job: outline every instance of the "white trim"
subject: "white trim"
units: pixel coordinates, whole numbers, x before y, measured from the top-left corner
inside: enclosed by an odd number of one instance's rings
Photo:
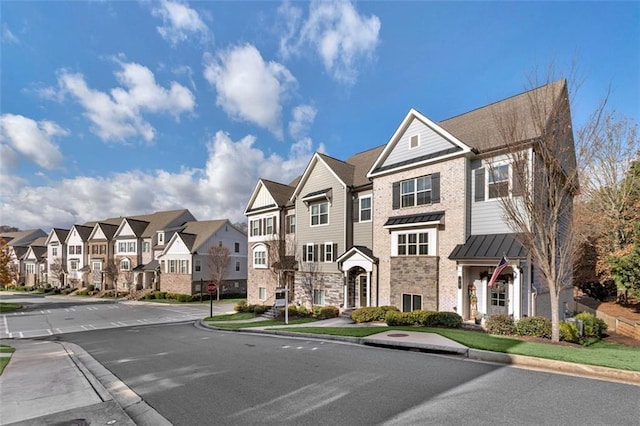
[[[403,257],[424,256],[437,256],[437,228],[429,228],[425,229],[420,228],[407,231],[391,231],[391,257],[401,256]],[[419,254],[419,240],[416,241],[417,254],[408,254],[398,255],[398,235],[421,234],[426,232],[427,236],[427,246],[428,250],[427,254]]]
[[[294,202],[299,193],[306,183],[313,167],[320,161],[329,171],[338,182],[339,182],[343,189],[347,188],[346,184],[335,172],[321,157],[318,152],[315,152],[313,156],[302,175],[302,176],[291,197],[289,201]]]
[[[372,221],[373,217],[373,194],[369,194],[361,197],[358,197],[358,218],[360,223],[367,223]],[[370,198],[370,205],[368,210],[370,211],[370,218],[367,220],[363,220],[362,217],[362,208],[361,201],[368,198],[369,200]]]
[[[323,201],[323,202],[311,204],[309,206],[309,227],[312,228],[331,225],[330,224],[330,203],[327,201]],[[327,204],[327,210],[326,214],[327,218],[327,222],[325,223],[320,223],[320,218],[322,215],[322,213],[318,212],[318,221],[319,223],[314,225],[312,222],[313,214],[312,210],[314,206],[319,206],[323,204]]]
[[[441,220],[435,221],[424,222],[404,224],[388,225],[382,226],[386,229],[392,230],[399,229],[405,229],[414,228],[418,229],[422,227],[431,226],[431,227],[444,224],[444,218],[439,219]]]

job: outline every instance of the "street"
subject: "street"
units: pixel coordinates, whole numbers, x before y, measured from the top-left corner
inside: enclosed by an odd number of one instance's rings
[[[76,332],[123,327],[144,324],[156,324],[196,320],[209,315],[209,303],[195,304],[165,304],[149,302],[120,301],[116,302],[112,299],[98,299],[69,296],[54,296],[7,294],[1,294],[1,301],[22,304],[22,309],[0,315],[0,338],[31,338]],[[214,313],[219,313],[233,311],[233,304],[213,304]]]
[[[422,424],[562,424],[573,425],[596,424],[638,424],[637,404],[640,399],[640,387],[602,381],[539,372],[424,353],[367,347],[321,340],[300,339],[200,329],[191,324],[182,323],[109,329],[49,337],[79,344],[163,416],[176,425],[209,424],[351,424],[355,425],[374,424],[399,425]]]

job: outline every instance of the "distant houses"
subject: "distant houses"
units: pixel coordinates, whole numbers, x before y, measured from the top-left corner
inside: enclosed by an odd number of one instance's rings
[[[69,229],[54,228],[47,234],[40,230],[3,233],[0,236],[7,244],[17,285],[83,288],[90,286],[99,291],[118,289],[142,293],[154,290],[188,294],[196,294],[203,290],[202,286],[213,282],[222,293],[246,294],[247,236],[227,220],[198,221],[187,209],[181,209],[134,216],[111,218],[74,225]],[[221,273],[214,275],[211,269],[211,250],[213,246],[229,251],[228,261]]]

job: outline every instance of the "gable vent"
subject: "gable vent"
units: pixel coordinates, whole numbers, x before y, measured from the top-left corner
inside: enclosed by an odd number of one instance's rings
[[[412,135],[410,141],[410,147],[411,149],[416,148],[419,146],[419,135]]]

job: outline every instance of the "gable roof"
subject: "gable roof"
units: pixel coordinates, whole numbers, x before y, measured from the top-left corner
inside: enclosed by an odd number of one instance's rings
[[[55,235],[60,243],[65,243],[65,242],[70,231],[69,229],[53,228],[48,235],[46,241],[46,245],[48,245],[51,241],[52,237]]]
[[[119,227],[119,225],[107,223],[99,222],[94,225],[93,230],[89,238],[91,239],[95,237],[95,233],[96,233],[98,229],[101,229],[107,240],[112,240]]]
[[[73,225],[71,229],[67,235],[65,242],[68,240],[71,235],[71,230],[75,229],[83,242],[87,242],[89,237],[91,234],[93,230],[93,226],[77,225]]]
[[[27,246],[36,239],[40,237],[45,237],[48,235],[40,229],[32,229],[30,230],[8,232],[0,233],[0,238],[4,239],[7,244],[12,247],[17,246]]]
[[[540,136],[531,102],[535,102],[540,111],[547,114],[551,113],[558,99],[566,90],[566,80],[562,79],[484,106],[463,114],[441,121],[439,125],[473,148],[478,153],[482,153],[500,149],[505,147],[503,142],[497,117],[510,115],[517,118],[521,129],[519,129],[521,141],[531,140]]]
[[[144,238],[151,237],[158,231],[171,226],[182,225],[187,221],[196,219],[188,209],[178,209],[176,210],[160,211],[149,214],[110,218],[98,221],[85,222],[85,225],[92,226],[98,223],[120,226],[124,219],[128,219],[147,223],[146,227],[141,230],[136,227],[135,231],[136,236]],[[185,220],[180,220],[182,218]]]
[[[220,220],[197,221],[187,222],[182,230],[177,232],[172,236],[170,241],[166,245],[165,251],[172,245],[176,238],[180,238],[191,253],[196,253],[207,240],[226,224],[234,229],[237,229],[226,219],[222,219]]]
[[[251,195],[244,212],[245,215],[254,211],[261,211],[276,208],[282,208],[291,205],[290,199],[296,187],[260,178]],[[257,207],[252,207],[262,187],[265,188],[274,200],[275,204]]]
[[[124,218],[116,233],[116,234],[120,234],[120,233],[123,228],[125,223],[128,224],[132,231],[136,237],[142,237],[143,232],[145,231],[149,224],[149,221],[140,220],[128,217]]]

